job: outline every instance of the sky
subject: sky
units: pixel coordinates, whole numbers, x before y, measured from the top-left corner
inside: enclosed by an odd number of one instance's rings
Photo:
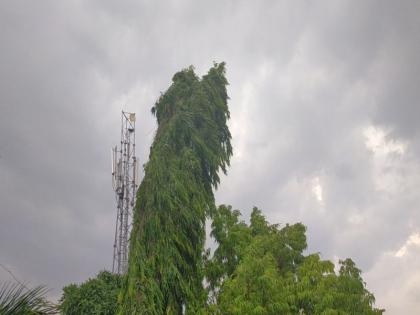
[[[323,259],[337,260],[351,257],[362,270],[368,289],[375,294],[378,306],[391,315],[420,313],[420,108],[420,3],[416,1],[299,1],[65,1],[7,1],[0,1],[0,262],[0,281],[13,281],[7,269],[18,279],[31,285],[44,284],[51,288],[51,298],[60,298],[62,286],[92,277],[100,270],[111,268],[116,212],[114,194],[112,189],[110,148],[119,141],[121,109],[137,113],[137,154],[142,164],[146,161],[157,123],[149,111],[161,93],[168,88],[174,73],[192,64],[201,76],[216,62],[226,61],[234,154],[229,170],[216,193],[216,202],[240,209],[246,221],[253,206],[260,207],[272,223],[304,223],[308,229],[308,253],[320,252]]]

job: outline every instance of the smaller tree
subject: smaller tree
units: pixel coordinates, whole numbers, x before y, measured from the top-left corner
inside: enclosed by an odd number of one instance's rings
[[[279,314],[292,315],[304,314],[309,315],[381,315],[385,311],[374,307],[374,295],[367,290],[359,269],[350,258],[340,262],[340,269],[338,275],[334,270],[334,264],[330,261],[321,259],[318,253],[307,255],[303,253],[307,246],[306,237],[306,227],[300,223],[281,227],[276,224],[270,225],[260,210],[255,207],[252,212],[249,225],[240,220],[240,212],[222,204],[214,213],[211,234],[218,245],[212,258],[207,252],[206,259],[206,274],[210,296],[210,314],[237,315],[243,314],[256,315],[275,315]]]
[[[60,301],[60,309],[63,315],[81,315],[85,314],[96,315],[112,315],[116,314],[118,305],[118,296],[122,281],[121,276],[105,271],[103,271],[98,274],[96,278],[90,279],[80,285],[75,284],[71,284],[63,288],[63,295]]]

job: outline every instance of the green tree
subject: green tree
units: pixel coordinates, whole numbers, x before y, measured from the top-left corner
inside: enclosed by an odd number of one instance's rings
[[[340,262],[340,271],[336,275],[333,262],[321,260],[319,254],[303,255],[306,246],[305,226],[300,223],[282,226],[269,224],[259,209],[253,208],[249,227],[240,218],[240,212],[224,205],[217,209],[212,227],[212,234],[218,246],[210,259],[207,254],[206,273],[208,280],[208,289],[213,295],[211,309],[214,314],[234,315],[245,314],[273,315],[277,314],[338,315],[380,315],[385,311],[374,308],[374,296],[367,290],[360,271],[350,258]]]
[[[60,310],[63,315],[112,315],[116,314],[118,306],[118,294],[122,284],[121,276],[105,271],[103,271],[98,274],[96,278],[90,279],[79,285],[71,284],[63,288],[63,294],[60,303]]]
[[[151,111],[157,117],[158,127],[150,153],[149,161],[145,166],[145,176],[138,190],[131,235],[128,273],[121,296],[120,314],[182,314],[184,308],[187,314],[198,314],[206,303],[206,293],[203,288],[203,256],[205,236],[205,219],[215,209],[213,191],[219,182],[219,169],[225,172],[232,154],[231,136],[226,123],[229,116],[224,63],[214,65],[204,77],[198,78],[191,67],[174,75],[172,85],[159,99]]]

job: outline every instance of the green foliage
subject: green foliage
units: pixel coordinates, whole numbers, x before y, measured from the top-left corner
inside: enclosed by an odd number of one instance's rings
[[[122,304],[119,314],[182,314],[182,308],[188,314],[199,314],[206,302],[206,293],[203,287],[203,255],[205,236],[205,218],[215,210],[213,190],[219,182],[219,169],[225,172],[232,154],[231,136],[226,123],[229,116],[224,63],[214,65],[202,79],[198,78],[191,67],[174,75],[172,85],[160,98],[151,111],[157,117],[158,129],[150,152],[149,161],[145,166],[145,176],[138,190],[130,242],[129,270],[120,298]]]
[[[43,315],[56,314],[57,312],[56,306],[46,300],[45,296],[48,291],[44,286],[40,286],[30,289],[26,288],[23,284],[16,284],[4,283],[0,288],[0,315]]]
[[[60,301],[61,303],[60,308],[62,315],[111,315],[116,314],[118,305],[118,293],[121,287],[122,281],[121,276],[105,271],[103,271],[98,274],[96,278],[90,279],[80,285],[71,284],[63,288],[63,295]]]
[[[374,297],[366,288],[361,276],[361,272],[350,258],[340,262],[340,271],[336,275],[333,262],[321,260],[318,254],[304,256],[303,252],[306,248],[305,226],[299,223],[281,228],[277,225],[269,225],[259,209],[253,209],[249,226],[240,220],[240,212],[222,204],[215,213],[211,233],[218,245],[212,258],[207,252],[206,275],[212,304],[209,308],[212,314],[251,314],[268,315],[281,314],[368,315],[382,314],[383,310],[374,308]]]
[[[237,210],[232,211],[231,206],[227,206],[221,205],[215,213],[214,212],[213,218],[211,236],[217,241],[219,245],[215,251],[212,259],[207,259],[210,255],[210,251],[206,252],[206,278],[209,283],[209,286],[212,297],[215,290],[220,287],[222,281],[233,273],[237,266],[239,261],[241,258],[246,246],[250,243],[251,237],[251,232],[247,225],[242,221],[238,221],[241,213]]]
[[[204,77],[198,78],[191,67],[175,74],[170,87],[159,99],[152,110],[159,124],[145,169],[145,175],[137,193],[130,242],[129,267],[119,295],[119,314],[175,315],[179,314],[268,315],[280,314],[335,315],[380,315],[384,311],[374,308],[374,296],[368,291],[361,277],[361,272],[350,258],[340,262],[340,271],[336,274],[333,262],[321,260],[319,254],[303,255],[307,247],[305,226],[300,223],[281,227],[276,224],[270,225],[260,210],[255,207],[252,212],[249,225],[242,221],[240,212],[228,206],[215,207],[213,191],[220,181],[218,170],[226,172],[232,152],[230,133],[226,123],[229,118],[224,63],[214,65]],[[210,250],[204,251],[205,233],[205,220],[209,217],[213,218],[211,234],[218,246],[212,255]],[[65,295],[76,296],[77,300],[84,300],[79,287],[70,286],[65,289]],[[83,307],[94,309],[99,305],[99,300],[92,300]],[[94,285],[88,291],[98,295]]]

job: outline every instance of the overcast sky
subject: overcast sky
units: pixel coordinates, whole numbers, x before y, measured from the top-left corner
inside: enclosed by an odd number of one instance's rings
[[[82,281],[111,266],[116,211],[110,172],[110,148],[119,141],[120,109],[137,112],[137,153],[144,164],[157,125],[149,110],[161,93],[167,89],[175,72],[192,64],[202,76],[215,61],[227,62],[234,155],[228,176],[223,178],[216,196],[217,202],[231,204],[248,216],[253,205],[260,206],[272,223],[303,222],[308,228],[309,252],[321,252],[323,258],[336,261],[350,256],[364,272],[363,277],[377,298],[377,305],[393,315],[420,313],[420,23],[420,3],[416,1],[131,1],[0,1],[0,262],[21,280],[50,287],[52,296],[59,297],[63,286],[69,283]],[[6,271],[0,269],[0,281],[13,280]]]

